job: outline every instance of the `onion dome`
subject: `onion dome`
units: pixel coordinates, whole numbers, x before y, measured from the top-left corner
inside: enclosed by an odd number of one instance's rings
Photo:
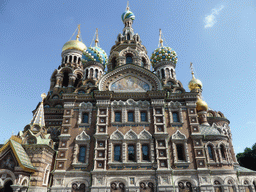
[[[200,80],[195,78],[193,74],[193,77],[191,81],[189,82],[188,86],[191,92],[191,90],[199,89],[202,89],[203,85],[201,81]]]
[[[208,110],[208,106],[206,102],[199,98],[196,103],[196,106],[197,112],[203,111],[207,111]]]
[[[82,42],[78,40],[71,40],[67,42],[66,42],[62,48],[62,52],[63,51],[71,49],[75,49],[81,51],[83,51],[87,48],[85,44]]]
[[[126,10],[121,16],[122,21],[124,22],[124,20],[128,19],[135,20],[135,15],[133,14],[134,13],[128,10]]]
[[[130,10],[129,6],[129,2],[127,2],[127,5],[126,10],[121,16],[121,18],[123,22],[127,19],[135,20],[135,16]]]
[[[108,61],[108,57],[105,51],[99,47],[95,46],[96,47],[89,47],[88,49],[84,50],[82,58],[83,63],[84,62],[93,61],[101,63],[104,67]]]
[[[190,63],[191,72],[192,76],[192,80],[188,83],[188,88],[189,86],[190,91],[198,89],[202,89],[203,85],[201,81],[200,80],[195,78],[194,73],[193,65],[194,64]]]
[[[63,47],[62,48],[62,52],[66,50],[73,49],[75,49],[83,52],[86,48],[87,49],[86,45],[83,42],[79,41],[81,31],[80,33],[80,25],[79,23],[77,30],[78,28],[78,34],[77,32],[76,40],[71,40],[65,43]]]
[[[178,60],[176,52],[169,47],[162,46],[159,48],[155,49],[153,53],[152,54],[151,58],[151,62],[153,66],[153,67],[157,65],[158,62],[165,61],[169,61],[174,63],[175,64],[176,64]]]

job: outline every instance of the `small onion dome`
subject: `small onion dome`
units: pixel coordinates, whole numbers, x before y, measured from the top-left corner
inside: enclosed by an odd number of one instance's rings
[[[193,74],[193,77],[191,81],[189,82],[188,86],[190,90],[191,91],[195,89],[202,89],[203,85],[201,81],[200,80],[195,78]]]
[[[128,19],[135,20],[135,15],[130,11],[128,10],[124,12],[121,16],[122,21],[124,22],[124,20]]]
[[[71,40],[67,42],[66,42],[63,47],[62,50],[63,51],[71,49],[75,49],[81,51],[85,51],[83,50],[87,49],[86,45],[82,42],[78,40]]]
[[[163,61],[170,61],[174,63],[175,64],[177,63],[178,59],[176,52],[169,47],[164,47],[165,46],[155,49],[153,53],[152,54],[151,58],[151,62],[154,68],[154,65],[155,67],[157,63]]]
[[[105,51],[99,47],[89,47],[88,49],[84,50],[82,58],[83,63],[84,62],[93,61],[101,63],[105,68],[105,65],[108,61],[108,57]]]
[[[206,102],[201,99],[198,99],[196,103],[196,108],[198,112],[203,111],[207,111],[208,110],[208,106]]]

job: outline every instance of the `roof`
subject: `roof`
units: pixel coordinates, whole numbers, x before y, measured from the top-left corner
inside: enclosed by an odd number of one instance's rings
[[[222,135],[218,129],[219,128],[211,126],[205,125],[199,125],[200,131],[201,129],[201,134],[204,135],[217,135],[222,136]]]
[[[5,150],[8,146],[10,146],[15,156],[17,161],[18,161],[20,167],[26,171],[30,172],[34,172],[36,169],[32,164],[30,159],[21,144],[21,139],[15,136],[12,136],[6,144],[0,149],[0,153]]]
[[[247,172],[256,173],[256,171],[251,170],[247,168],[243,167],[239,165],[234,165],[234,170],[240,172],[245,172],[249,173]]]

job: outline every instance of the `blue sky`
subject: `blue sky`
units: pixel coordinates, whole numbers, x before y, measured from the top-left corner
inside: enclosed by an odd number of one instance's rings
[[[189,91],[187,85],[191,78],[189,63],[193,62],[197,78],[203,82],[203,95],[204,99],[212,109],[223,112],[226,117],[230,120],[233,137],[233,143],[236,153],[241,152],[246,147],[251,147],[256,141],[255,137],[256,115],[256,93],[255,89],[256,59],[256,2],[252,0],[232,0],[228,1],[204,0],[191,1],[181,0],[164,1],[130,0],[130,7],[135,16],[133,27],[136,33],[140,35],[142,42],[147,48],[149,57],[158,44],[158,38],[159,28],[161,28],[164,36],[164,45],[168,45],[176,51],[179,59],[176,69],[177,78],[182,82],[185,89]],[[28,124],[32,118],[32,111],[41,99],[40,94],[49,92],[50,78],[53,72],[61,63],[61,48],[70,38],[80,23],[83,42],[89,47],[97,27],[99,31],[100,46],[109,54],[110,48],[114,45],[118,33],[122,32],[123,26],[121,15],[125,10],[127,1],[116,0],[72,1],[58,0],[50,1],[40,0],[34,1],[0,0],[0,80],[1,84],[0,91],[0,143],[4,143],[12,133],[16,134]]]

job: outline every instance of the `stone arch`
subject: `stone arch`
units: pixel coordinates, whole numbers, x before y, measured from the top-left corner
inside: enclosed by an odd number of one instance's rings
[[[29,177],[26,176],[24,177],[23,178],[20,183],[20,184],[24,186],[28,186],[29,184]],[[24,182],[25,182],[25,183],[24,184]]]
[[[64,72],[73,73],[73,69],[69,67],[65,67],[61,68],[58,72],[58,74],[63,74]]]
[[[139,56],[138,50],[137,52],[136,50],[129,47],[127,47],[127,48],[122,50],[119,55],[120,56],[121,56],[125,57],[127,53],[128,54],[132,54],[133,56],[134,57]]]
[[[184,176],[182,177],[181,177],[175,180],[174,182],[175,186],[178,186],[178,183],[181,181],[187,181],[191,183],[193,187],[194,186],[198,186],[198,182],[196,180],[189,177]]]
[[[213,177],[212,181],[212,185],[215,185],[214,182],[217,181],[222,185],[224,184],[224,180],[220,177]]]
[[[77,183],[80,184],[84,183],[86,186],[87,188],[90,184],[90,182],[86,179],[74,179],[70,180],[67,184],[66,187],[71,188],[73,183]]]
[[[237,182],[233,177],[229,176],[225,178],[223,183],[226,184],[230,184],[227,182],[232,181],[234,186],[235,184],[236,186]]]
[[[126,179],[120,178],[112,178],[107,181],[107,186],[110,186],[111,183],[116,182],[120,182],[124,183],[125,186],[128,186],[128,181]]]
[[[144,82],[148,81],[149,82],[150,80],[150,85],[152,86],[152,90],[162,90],[162,84],[159,78],[153,73],[146,69],[140,67],[136,65],[131,64],[127,64],[117,68],[117,69],[110,72],[105,75],[100,79],[99,84],[99,90],[101,91],[110,90],[110,83],[113,84],[113,82],[114,78],[116,83],[117,79],[115,79],[115,76],[117,76],[119,80],[120,79],[130,76],[142,80],[142,78]]]
[[[14,173],[12,171],[5,169],[0,169],[0,174],[6,174],[10,176],[11,177],[7,177],[7,178],[3,180],[3,184],[4,183],[9,180],[10,180],[14,183],[12,184],[16,184],[13,182],[15,182],[15,178],[16,178]]]
[[[124,135],[124,139],[129,140],[136,140],[138,137],[136,133],[132,130],[130,130]]]
[[[124,138],[124,137],[123,133],[118,130],[117,130],[113,132],[110,137],[111,140],[123,140]]]
[[[152,139],[152,135],[146,130],[144,128],[143,132],[142,130],[138,136],[139,139],[144,140]]]
[[[175,94],[176,92],[179,93],[179,92],[184,93],[185,91],[185,89],[181,87],[176,87],[178,88],[174,88],[173,91]]]

